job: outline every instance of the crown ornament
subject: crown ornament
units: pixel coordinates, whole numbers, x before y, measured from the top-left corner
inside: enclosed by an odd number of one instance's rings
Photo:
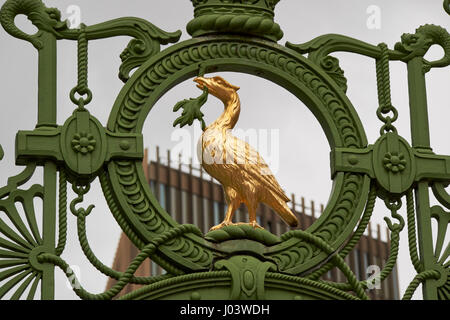
[[[283,37],[283,32],[278,24],[274,22],[274,11],[276,6],[280,0],[191,0],[194,6],[194,19],[189,22],[187,26],[187,30],[190,35],[194,37],[204,36],[212,34],[225,33],[230,33],[260,37],[276,42]]]

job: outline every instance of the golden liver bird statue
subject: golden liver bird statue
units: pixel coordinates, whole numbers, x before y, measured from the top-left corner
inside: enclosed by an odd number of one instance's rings
[[[204,170],[222,184],[228,206],[225,219],[222,223],[211,228],[211,231],[233,224],[232,219],[235,212],[243,202],[247,207],[249,214],[249,224],[255,228],[263,228],[256,222],[256,211],[259,203],[264,203],[276,211],[286,223],[293,227],[298,226],[298,220],[287,205],[289,198],[287,197],[267,165],[257,151],[247,143],[233,136],[230,132],[235,126],[239,118],[241,105],[237,92],[240,88],[231,84],[221,77],[217,76],[212,78],[198,77],[194,79],[199,88],[221,100],[224,104],[224,111],[220,117],[207,127],[203,126],[203,133],[199,142],[199,159]],[[195,117],[204,123],[202,118],[203,114],[199,111],[202,104],[206,102],[205,93],[199,99],[199,103],[195,104],[195,99],[185,100],[177,105],[173,111],[177,111],[183,104],[189,104],[183,114],[188,123],[192,125],[192,118]],[[180,124],[181,117],[174,124]]]

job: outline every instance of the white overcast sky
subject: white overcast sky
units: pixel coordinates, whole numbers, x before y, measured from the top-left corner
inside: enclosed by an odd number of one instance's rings
[[[237,129],[274,130],[279,133],[279,151],[276,177],[288,194],[326,204],[331,188],[328,143],[317,121],[305,106],[286,90],[262,79],[246,74],[221,74],[232,83],[241,87],[242,112]],[[339,33],[374,44],[385,42],[391,49],[404,32],[411,33],[420,25],[431,23],[450,29],[450,18],[442,8],[442,0],[318,0],[314,1],[292,0],[281,0],[276,9],[276,20],[281,26],[285,35],[279,42],[304,43],[322,34]],[[29,43],[13,38],[1,29],[0,34],[0,69],[2,73],[0,90],[2,113],[0,120],[0,141],[6,156],[0,163],[0,183],[5,184],[8,177],[21,171],[14,164],[14,143],[16,130],[33,130],[37,117],[37,53]],[[144,18],[166,31],[183,30],[182,41],[189,38],[184,26],[193,18],[193,8],[190,0],[45,0],[47,7],[59,7],[64,19],[70,15],[66,10],[72,5],[79,6],[83,23],[90,25],[123,16],[134,16]],[[95,96],[88,109],[105,125],[112,106],[123,84],[117,77],[120,61],[119,56],[131,38],[122,37],[91,42],[89,48],[89,85]],[[374,60],[356,55],[339,53],[338,57],[348,79],[348,96],[359,114],[366,131],[369,143],[374,143],[379,135],[380,122],[376,118],[377,101]],[[143,131],[145,147],[149,148],[153,159],[156,144],[160,146],[163,153],[178,144],[172,138],[172,123],[178,116],[172,112],[173,105],[180,100],[200,94],[190,79],[168,92],[155,106],[149,115]],[[95,253],[107,266],[112,264],[121,230],[109,212],[96,182],[84,204],[96,203],[96,207],[87,220],[88,238]],[[449,70],[437,69],[427,75],[432,148],[438,154],[450,154],[448,122],[450,118],[448,94]],[[76,83],[76,42],[60,41],[58,48],[58,123],[62,124],[75,108],[68,98],[69,91]],[[103,293],[107,278],[94,269],[84,257],[77,241],[75,217],[69,214],[69,239],[63,258],[80,270],[80,279],[83,286],[93,293]],[[401,114],[396,126],[402,136],[410,140],[406,66],[402,62],[391,63],[392,100]],[[401,295],[415,275],[409,261],[406,229],[401,234],[401,250],[399,260],[399,272]],[[64,274],[57,270],[56,298],[61,299],[77,299],[76,295],[66,286]],[[208,124],[221,113],[221,105],[212,97],[203,109]],[[367,22],[370,17],[368,10],[372,5],[380,9],[380,29],[368,29]],[[373,221],[381,224],[384,236],[385,225],[382,219],[388,212],[379,201]],[[31,33],[33,29],[25,19],[18,17],[17,22]],[[427,58],[438,58],[442,53],[441,48],[433,48]],[[413,298],[421,298],[420,292]],[[194,128],[188,130],[193,135]]]

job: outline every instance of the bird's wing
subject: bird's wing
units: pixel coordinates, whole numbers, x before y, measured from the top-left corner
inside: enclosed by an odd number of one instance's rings
[[[235,137],[230,134],[225,135],[224,147],[224,151],[226,158],[225,160],[227,164],[235,164],[240,165],[242,170],[251,177],[272,191],[286,202],[290,200],[282,189],[269,167],[259,153],[246,142]]]

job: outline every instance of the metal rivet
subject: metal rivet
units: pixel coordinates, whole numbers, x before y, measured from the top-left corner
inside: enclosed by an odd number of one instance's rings
[[[348,162],[352,165],[356,165],[359,162],[356,156],[352,155],[351,154],[348,158]]]
[[[123,150],[128,150],[130,147],[130,143],[126,140],[122,140],[120,143],[120,148]]]

